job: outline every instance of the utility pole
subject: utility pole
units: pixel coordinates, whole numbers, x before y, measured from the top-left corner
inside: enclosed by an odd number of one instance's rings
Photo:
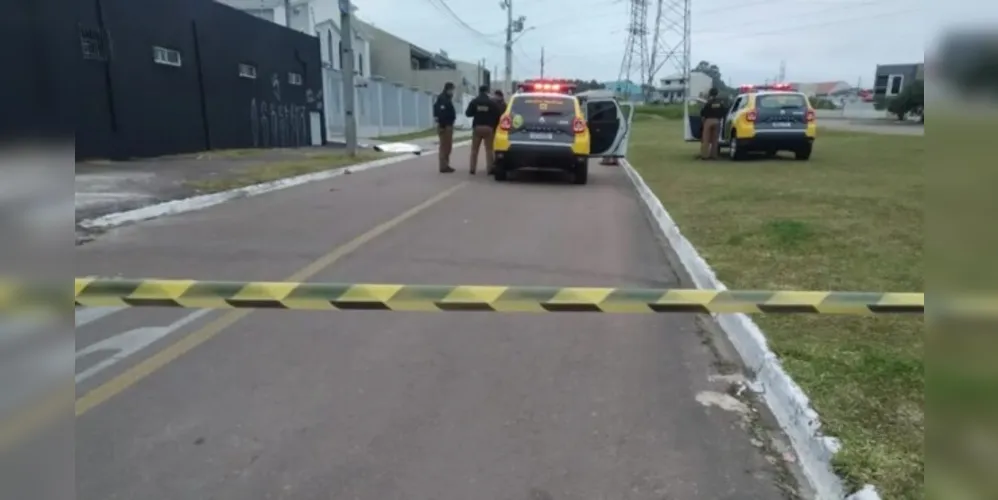
[[[354,52],[353,47],[352,14],[352,3],[348,0],[339,0],[341,36],[343,45],[341,57],[343,73],[342,78],[342,86],[344,100],[345,130],[346,147],[349,156],[356,156],[357,150],[357,126],[355,112]]]
[[[504,76],[506,89],[503,89],[511,95],[514,91],[512,83],[513,34],[524,31],[525,16],[514,18],[512,4],[512,0],[500,0],[500,7],[507,11],[507,22],[505,52],[505,63]]]
[[[286,27],[288,28],[292,28],[291,23],[292,25],[292,17],[293,17],[292,13],[291,0],[284,0],[285,17]]]
[[[780,83],[785,83],[786,77],[786,61],[782,60],[780,64],[780,68],[779,72],[778,81]]]
[[[540,69],[540,78],[544,79],[545,73],[545,54],[544,47],[541,48]]]

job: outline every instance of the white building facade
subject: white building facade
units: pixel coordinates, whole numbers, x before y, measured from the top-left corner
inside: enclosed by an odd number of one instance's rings
[[[666,103],[679,103],[689,98],[695,98],[704,96],[713,87],[713,81],[711,77],[704,73],[694,71],[690,73],[689,78],[688,87],[686,80],[682,74],[671,75],[664,78],[660,79],[660,86],[657,90],[659,100]],[[689,96],[685,95],[688,88],[689,90]]]

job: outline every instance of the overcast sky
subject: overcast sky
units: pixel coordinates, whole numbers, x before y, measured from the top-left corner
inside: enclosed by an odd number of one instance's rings
[[[758,82],[777,76],[781,61],[785,61],[787,80],[808,82],[844,80],[854,84],[860,79],[869,87],[877,64],[921,62],[932,35],[923,2],[916,0],[692,0],[692,64],[705,59],[719,66],[726,80],[734,84]],[[545,47],[547,75],[574,78],[614,80],[618,77],[625,48],[628,0],[514,0],[514,14],[526,16],[526,27],[535,27],[521,36],[514,49],[514,78],[535,77],[540,73],[541,48]],[[495,0],[354,0],[361,18],[429,50],[445,50],[452,58],[469,61],[485,58],[489,68],[502,72],[505,13]],[[681,41],[679,30],[665,31],[664,39],[671,48]],[[665,0],[666,16],[681,24],[682,19],[668,9],[670,5],[681,5],[680,0]],[[679,71],[671,60],[659,71],[659,78]],[[656,1],[649,0],[649,29],[653,28]],[[995,0],[950,0],[958,3],[991,2]],[[452,17],[441,5],[442,1],[457,15]],[[472,29],[461,26],[461,20]]]

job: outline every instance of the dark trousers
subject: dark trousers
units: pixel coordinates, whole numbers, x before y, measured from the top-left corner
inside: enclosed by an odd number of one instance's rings
[[[718,155],[718,140],[720,128],[720,120],[716,118],[704,118],[701,138],[701,149],[700,156],[703,158],[716,158]]]
[[[484,143],[485,150],[486,168],[491,169],[494,162],[493,142],[494,138],[494,129],[490,126],[477,126],[473,128],[470,163],[470,170],[473,174],[476,170],[479,151]]]
[[[454,130],[452,125],[438,127],[439,169],[442,171],[450,167],[450,157],[453,145],[453,138]]]

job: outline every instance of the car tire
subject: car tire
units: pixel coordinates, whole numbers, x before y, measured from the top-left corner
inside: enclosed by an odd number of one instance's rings
[[[799,161],[806,161],[810,159],[813,147],[812,144],[808,144],[795,150],[795,159]]]
[[[503,166],[497,165],[493,171],[493,177],[495,181],[500,182],[506,181],[508,178],[508,171]]]
[[[588,180],[588,164],[581,165],[575,167],[573,182],[578,185],[583,185],[587,184]]]
[[[739,143],[739,141],[735,134],[735,130],[732,130],[732,134],[729,143],[729,150],[728,150],[730,161],[740,161],[745,159],[745,152],[743,147]]]

